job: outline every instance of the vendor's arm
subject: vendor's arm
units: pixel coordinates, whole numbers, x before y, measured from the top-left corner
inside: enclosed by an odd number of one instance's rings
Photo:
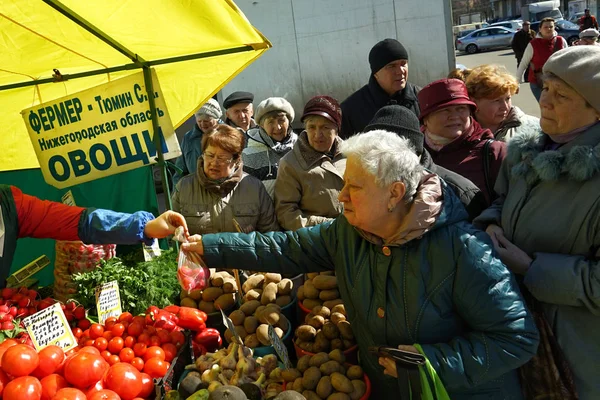
[[[539,338],[539,333],[521,295],[514,277],[498,259],[492,256],[492,247],[488,237],[482,232],[478,232],[465,242],[462,254],[458,256],[458,264],[454,280],[453,299],[457,311],[468,326],[468,331],[446,343],[430,344],[421,344],[426,355],[448,389],[469,388],[498,377],[521,366],[536,354]]]
[[[191,243],[181,245],[184,250],[195,251],[202,256],[207,265],[212,268],[241,268],[249,270],[295,274],[324,271],[334,269],[333,256],[337,249],[336,231],[339,220],[313,227],[300,229],[294,232],[273,232],[266,234],[255,232],[248,234],[231,233],[209,234],[201,236],[195,235],[190,238]]]

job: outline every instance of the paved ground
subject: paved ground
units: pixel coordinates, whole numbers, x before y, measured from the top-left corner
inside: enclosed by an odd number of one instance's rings
[[[456,57],[456,62],[470,68],[483,64],[497,64],[504,65],[511,73],[516,73],[516,60],[513,53],[510,49],[482,52],[471,55],[457,52]],[[528,83],[520,84],[520,90],[518,94],[513,97],[513,104],[522,109],[525,113],[539,117],[540,113],[538,104],[531,92]]]

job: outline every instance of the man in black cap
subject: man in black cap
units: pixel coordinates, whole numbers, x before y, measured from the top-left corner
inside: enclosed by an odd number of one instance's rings
[[[395,133],[399,136],[408,140],[415,153],[420,159],[420,164],[428,170],[436,174],[442,178],[455,193],[466,209],[469,215],[469,221],[480,215],[487,207],[487,203],[485,197],[476,185],[466,178],[454,172],[437,165],[433,161],[431,156],[424,147],[424,136],[420,129],[420,124],[418,118],[410,111],[406,108],[398,105],[383,106],[364,129],[364,133],[375,130],[383,130]]]
[[[394,39],[385,39],[376,44],[369,52],[369,64],[372,71],[368,84],[359,89],[341,103],[343,117],[340,137],[347,138],[362,131],[379,109],[387,104],[397,104],[405,107],[413,112],[417,117],[420,113],[417,95],[420,88],[408,82],[408,53],[402,44]]]
[[[251,128],[257,127],[253,119],[253,105],[254,95],[248,92],[238,91],[232,93],[224,100],[223,105],[226,110],[226,118],[225,123],[240,130],[245,134]]]

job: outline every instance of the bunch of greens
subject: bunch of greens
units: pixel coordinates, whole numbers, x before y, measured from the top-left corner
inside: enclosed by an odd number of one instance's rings
[[[176,304],[179,298],[180,286],[177,277],[177,253],[172,249],[167,251],[163,251],[161,255],[147,262],[134,262],[115,257],[107,261],[103,261],[99,267],[91,271],[74,274],[71,279],[77,284],[77,293],[75,297],[86,309],[95,310],[95,288],[104,283],[114,281],[118,282],[123,312],[128,311],[135,315],[143,313],[151,305],[155,305],[161,308],[170,304]]]

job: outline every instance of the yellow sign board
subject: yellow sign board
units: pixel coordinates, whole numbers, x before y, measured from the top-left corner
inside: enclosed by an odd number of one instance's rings
[[[26,125],[45,180],[49,184],[60,189],[151,164],[157,162],[157,150],[154,144],[152,132],[152,124],[147,93],[142,72],[26,109],[21,112]],[[166,160],[179,156],[181,153],[163,96],[154,70],[152,70],[154,93],[157,110],[162,151]]]
[[[59,303],[55,304],[23,319],[23,322],[30,336],[35,347],[38,351],[49,345],[56,345],[62,348],[66,351],[76,346],[77,342],[66,319],[66,317]]]
[[[111,281],[111,282],[103,284],[95,288],[95,294],[99,321],[102,325],[108,317],[117,317],[122,314],[122,310],[119,290],[118,281]]]

